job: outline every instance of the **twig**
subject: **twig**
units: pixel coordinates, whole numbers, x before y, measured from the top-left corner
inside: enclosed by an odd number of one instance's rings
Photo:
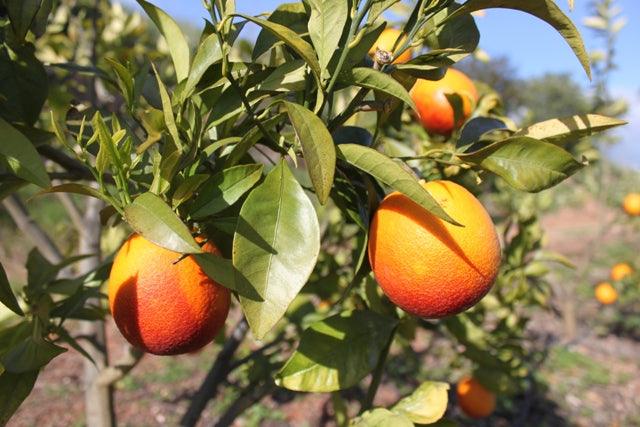
[[[271,381],[267,380],[268,381],[260,385],[253,383],[246,387],[240,395],[220,418],[214,427],[226,427],[231,426],[235,419],[254,404],[272,392],[275,388],[275,384]]]
[[[109,386],[123,378],[139,363],[145,353],[133,346],[128,346],[126,355],[120,360],[112,366],[107,366],[103,368],[95,379],[96,384],[100,386]]]
[[[68,193],[56,193],[56,196],[64,207],[76,230],[80,234],[84,232],[84,224],[81,212],[73,201]]]
[[[233,355],[243,341],[248,329],[248,324],[244,318],[238,322],[233,330],[208,373],[205,379],[191,401],[190,405],[186,412],[180,421],[180,426],[195,426],[210,399],[214,398],[217,392],[218,387],[224,380],[228,372],[230,363]]]
[[[13,194],[1,201],[3,205],[19,229],[27,235],[46,259],[50,262],[56,264],[62,262],[63,256],[51,238],[35,221],[30,215],[25,205],[17,195]]]
[[[373,404],[375,396],[380,385],[386,362],[397,328],[394,328],[388,342],[381,352],[379,360],[373,373],[371,382],[361,408],[361,413],[371,408]]]

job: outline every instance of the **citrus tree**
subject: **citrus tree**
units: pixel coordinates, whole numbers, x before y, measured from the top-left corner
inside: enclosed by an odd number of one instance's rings
[[[181,423],[192,426],[229,375],[244,368],[239,399],[220,419],[229,424],[246,407],[277,388],[331,394],[338,425],[412,425],[438,422],[447,409],[449,383],[424,380],[390,408],[373,407],[390,353],[410,354],[417,330],[436,331],[459,343],[474,375],[457,385],[457,400],[470,417],[486,417],[495,409],[496,392],[509,393],[531,381],[532,350],[521,344],[530,306],[544,305],[549,292],[545,277],[548,261],[564,261],[541,250],[541,234],[527,195],[555,186],[587,165],[562,147],[580,138],[624,123],[601,115],[579,115],[554,119],[522,128],[503,115],[499,94],[450,67],[475,51],[481,38],[471,13],[488,8],[505,8],[527,13],[547,22],[564,37],[589,77],[590,65],[580,35],[568,17],[552,0],[469,0],[461,5],[449,0],[420,0],[407,4],[392,0],[313,0],[283,4],[270,14],[254,16],[239,13],[233,0],[204,2],[210,18],[192,45],[172,17],[149,2],[138,0],[162,38],[158,44],[143,24],[107,2],[1,0],[0,9],[0,126],[3,205],[37,245],[27,259],[28,284],[15,292],[0,270],[0,300],[15,313],[0,329],[0,420],[5,423],[32,389],[40,369],[71,346],[99,369],[89,382],[105,404],[87,412],[92,424],[113,424],[108,386],[131,370],[144,352],[166,355],[195,351],[220,336],[220,352]],[[43,231],[26,220],[18,189],[40,186],[39,195],[71,193],[92,198],[77,229],[98,231],[76,256],[56,256]],[[104,351],[104,318],[109,314],[132,347],[128,361],[109,366]],[[132,233],[114,256],[98,257],[100,230],[117,227]],[[88,321],[95,340],[85,343],[77,340],[73,319]],[[252,47],[242,40],[243,29],[251,24],[261,29]],[[365,388],[355,410],[341,391]],[[228,312],[242,311],[239,322],[227,326]],[[407,18],[397,25],[387,23],[388,12]],[[247,333],[259,346],[241,347]],[[493,219],[479,199],[491,204]]]

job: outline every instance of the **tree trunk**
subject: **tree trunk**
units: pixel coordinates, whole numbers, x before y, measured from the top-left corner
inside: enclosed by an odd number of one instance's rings
[[[85,407],[86,423],[88,427],[111,427],[116,425],[113,397],[113,389],[111,385],[100,384],[97,379],[101,371],[108,366],[108,355],[106,343],[105,323],[101,321],[87,321],[82,323],[82,334],[91,337],[93,343],[85,348],[95,362],[95,366],[90,360],[84,360],[84,373]],[[80,231],[79,248],[79,254],[96,254],[83,260],[79,263],[80,273],[85,273],[97,268],[101,260],[100,240],[101,228],[99,213],[103,203],[96,199],[88,199],[83,219],[84,225]],[[97,304],[99,300],[87,302]]]

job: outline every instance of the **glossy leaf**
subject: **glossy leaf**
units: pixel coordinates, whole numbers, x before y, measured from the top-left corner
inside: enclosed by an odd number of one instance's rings
[[[453,224],[460,225],[443,210],[427,190],[425,190],[415,177],[392,159],[373,149],[354,144],[342,144],[337,147],[338,155],[350,164],[375,178],[384,184],[402,193],[438,217]]]
[[[398,427],[413,427],[414,425],[405,415],[393,412],[383,408],[377,408],[366,412],[362,415],[351,422],[349,427],[385,427],[389,426]]]
[[[444,53],[438,57],[441,63],[445,58],[448,64],[452,64],[463,59],[471,53],[477,48],[480,38],[480,34],[474,20],[473,16],[469,13],[462,13],[451,19],[446,19],[461,6],[455,4],[442,9],[433,15],[427,22],[424,27],[427,31],[426,38],[426,42],[432,51],[428,53],[432,55],[438,52]]]
[[[302,333],[299,346],[276,376],[276,382],[279,386],[296,391],[327,392],[345,389],[355,385],[374,369],[378,362],[381,352],[388,343],[392,332],[396,325],[395,320],[370,311],[346,311],[313,324]]]
[[[166,127],[178,152],[182,150],[180,137],[178,131],[172,106],[172,102],[167,90],[161,79],[155,66],[153,66],[154,73],[155,73],[162,104],[163,114]]]
[[[16,122],[30,125],[36,122],[40,114],[43,105],[46,100],[48,92],[48,77],[43,65],[34,55],[34,47],[29,42],[23,45],[10,48],[6,45],[0,45],[0,116],[11,122]]]
[[[182,92],[182,99],[184,100],[191,95],[209,67],[222,59],[222,53],[217,34],[211,34],[202,41],[199,46],[195,56],[184,88]]]
[[[303,2],[282,3],[269,15],[268,21],[287,27],[297,34],[301,34],[307,32],[307,23],[308,19]],[[275,46],[280,41],[278,37],[268,30],[264,29],[259,34],[256,40],[252,54],[254,60]]]
[[[457,155],[463,160],[471,162],[502,177],[513,187],[521,191],[538,192],[551,187],[564,180],[583,167],[582,163],[577,162],[567,151],[553,144],[528,137],[519,136],[510,138],[493,144],[475,152]]]
[[[24,313],[21,308],[14,294],[7,277],[3,266],[0,263],[0,302],[15,313],[21,316],[24,316]]]
[[[359,67],[345,71],[339,76],[339,80],[343,83],[363,87],[384,93],[394,97],[402,101],[411,107],[415,111],[417,111],[415,104],[409,93],[404,86],[388,74],[369,68]]]
[[[342,0],[309,0],[308,3],[310,7],[311,11],[308,23],[309,34],[317,54],[321,69],[326,70],[328,65],[338,46],[349,14],[349,2]],[[329,76],[322,76],[326,78]]]
[[[3,372],[0,376],[0,394],[3,398],[0,401],[0,425],[6,425],[6,424],[21,404],[31,392],[35,384],[39,371],[36,370],[20,374],[15,374],[8,372]]]
[[[308,64],[313,75],[319,87],[321,86],[321,67],[314,50],[312,46],[296,33],[292,30],[283,25],[266,20],[242,14],[235,14],[254,23],[267,30],[292,49]]]
[[[32,144],[26,137],[7,122],[0,117],[0,156],[3,156],[12,172],[17,176],[25,180],[44,188],[50,186],[50,180],[43,163],[38,153]]]
[[[454,19],[459,16],[480,10],[492,8],[503,8],[517,10],[525,12],[537,17],[546,22],[557,30],[566,41],[574,52],[590,79],[591,77],[591,70],[589,62],[589,58],[582,39],[578,30],[572,22],[552,0],[528,0],[524,1],[502,0],[468,0],[459,8],[447,18],[444,22]]]
[[[191,198],[201,185],[204,184],[209,177],[209,175],[205,174],[195,174],[184,179],[176,189],[172,197],[172,206],[175,208]]]
[[[125,207],[125,218],[134,230],[150,241],[169,250],[182,253],[199,253],[203,251],[193,238],[187,227],[161,198],[152,193],[148,192],[139,196],[129,205]]]
[[[106,197],[103,193],[96,189],[87,185],[75,183],[66,183],[51,187],[46,189],[37,194],[40,195],[54,193],[70,193],[88,196],[96,198],[104,201],[110,204],[113,201],[108,197]]]
[[[526,136],[547,141],[556,144],[560,144],[619,126],[627,124],[627,122],[622,120],[605,116],[594,114],[584,114],[561,118],[556,118],[537,123],[520,130],[513,135],[518,136]]]
[[[285,313],[288,307],[308,279],[319,255],[320,243],[319,224],[314,207],[284,161],[281,161],[267,176],[264,182],[250,193],[241,209],[233,243],[233,263],[236,268],[256,290],[265,301],[259,302],[241,296],[240,301],[244,312],[253,333],[257,339],[263,339]]]
[[[419,424],[430,424],[435,422],[442,418],[447,408],[449,384],[441,382],[433,382],[429,381],[423,383],[410,395],[402,399],[392,407],[392,412],[403,414],[414,423]]]
[[[304,158],[317,196],[321,204],[325,204],[329,196],[333,183],[336,161],[336,154],[333,139],[322,120],[312,112],[301,105],[284,101],[283,103],[287,110],[291,122],[302,148]]]
[[[18,41],[23,41],[37,13],[41,6],[42,0],[6,0],[5,4],[9,17],[11,25]]]
[[[233,265],[232,261],[210,253],[194,254],[195,259],[205,273],[212,279],[223,286],[237,293],[242,296],[255,301],[261,301],[263,300],[257,292],[251,285]]]
[[[236,166],[226,169],[212,177],[211,180],[204,185],[194,202],[192,217],[197,218],[203,218],[219,212],[234,204],[238,200],[259,181],[262,175],[263,166],[258,164],[251,164]]]
[[[0,363],[2,363],[6,371],[11,373],[18,374],[36,370],[44,366],[57,356],[67,351],[65,348],[56,345],[39,337],[35,338],[30,336],[13,347],[0,357]]]
[[[483,135],[497,129],[507,129],[506,125],[503,121],[496,118],[488,117],[477,117],[468,121],[461,130],[460,135],[456,144],[456,148],[461,151],[468,151],[473,150],[473,145],[481,139]]]
[[[175,69],[177,80],[179,82],[188,77],[190,64],[190,49],[186,39],[179,26],[166,12],[152,4],[144,0],[136,0],[154,23],[166,40]]]

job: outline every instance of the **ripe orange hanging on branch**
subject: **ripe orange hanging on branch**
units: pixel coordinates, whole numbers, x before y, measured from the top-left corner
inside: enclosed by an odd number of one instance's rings
[[[495,410],[496,402],[496,397],[494,393],[489,390],[474,378],[466,377],[458,382],[456,389],[456,393],[459,405],[463,412],[469,417],[478,419],[487,417]]]
[[[432,181],[423,185],[449,215],[464,226],[456,226],[442,220],[400,193],[395,192],[387,196],[380,205],[371,224],[368,250],[370,262],[376,278],[382,289],[392,302],[409,313],[424,318],[441,318],[462,312],[477,303],[491,288],[498,273],[501,257],[500,243],[491,218],[478,199],[463,187],[450,181]]]
[[[375,59],[375,55],[378,50],[385,51],[393,54],[398,51],[407,40],[407,37],[399,29],[389,28],[382,32],[377,40],[369,51],[370,56]],[[407,49],[392,62],[395,64],[405,63],[412,59],[412,53],[411,49]]]
[[[609,305],[615,303],[618,297],[617,291],[609,282],[604,282],[597,285],[595,289],[595,297],[601,304],[605,305]]]
[[[611,270],[610,275],[611,280],[618,281],[622,280],[633,273],[633,268],[629,264],[625,262],[621,262],[614,265]]]
[[[419,119],[425,129],[430,133],[435,134],[448,135],[456,128],[460,126],[471,114],[474,105],[478,100],[478,93],[474,83],[463,73],[450,67],[442,79],[436,81],[421,79],[417,80],[410,92],[419,114]],[[462,100],[462,117],[455,123],[455,112],[446,94],[457,94]]]
[[[199,349],[213,340],[224,324],[230,305],[230,292],[209,278],[190,255],[181,260],[182,255],[158,246],[139,235],[134,234],[124,244],[115,257],[110,275],[108,289],[110,309],[117,326],[125,338],[133,345],[147,352],[160,355],[172,355],[190,352]],[[205,252],[218,253],[217,248],[209,242],[202,247]]]
[[[623,203],[623,208],[626,213],[631,216],[640,216],[640,193],[630,193],[625,196]]]

